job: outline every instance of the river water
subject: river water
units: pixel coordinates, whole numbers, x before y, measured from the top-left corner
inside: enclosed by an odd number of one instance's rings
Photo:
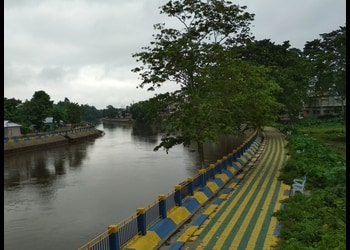
[[[171,149],[167,155],[164,150],[153,151],[154,147],[160,142],[161,135],[148,126],[99,124],[95,127],[106,133],[101,137],[63,146],[5,156],[4,163],[4,250],[26,249],[31,250],[64,250],[76,249],[104,231],[112,224],[117,224],[130,216],[135,215],[137,207],[145,207],[157,200],[159,194],[168,194],[174,190],[174,186],[197,174],[199,169],[198,158],[195,147],[185,148],[181,146],[177,146]],[[232,139],[216,144],[205,145],[206,163],[214,163],[240,144],[240,139]]]

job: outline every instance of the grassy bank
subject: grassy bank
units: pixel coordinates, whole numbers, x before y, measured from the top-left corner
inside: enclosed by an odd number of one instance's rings
[[[307,192],[303,194],[298,193],[294,196],[284,200],[284,208],[274,214],[280,222],[282,226],[281,228],[279,241],[276,248],[286,250],[293,249],[346,249],[346,179],[345,128],[343,124],[340,120],[325,121],[315,120],[305,120],[296,126],[296,130],[287,136],[287,149],[290,156],[281,174],[281,178],[285,184],[291,185],[294,178],[301,178],[307,175],[307,181],[305,185]],[[281,126],[281,130],[288,131],[288,128]]]
[[[319,120],[310,120],[301,123],[298,127],[299,133],[307,134],[317,139],[324,144],[329,146],[338,154],[344,159],[346,159],[346,139],[345,126],[343,120],[329,120],[323,122]]]

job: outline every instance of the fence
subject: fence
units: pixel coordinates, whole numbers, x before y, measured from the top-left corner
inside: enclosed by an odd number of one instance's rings
[[[136,236],[146,235],[147,230],[158,222],[167,218],[167,212],[176,207],[181,207],[185,198],[194,195],[194,192],[206,186],[208,180],[212,180],[221,181],[215,178],[215,175],[229,172],[228,176],[233,177],[233,174],[227,170],[228,166],[233,166],[234,164],[252,144],[256,139],[258,135],[258,131],[256,131],[238,147],[229,154],[216,162],[215,164],[210,164],[206,169],[200,169],[195,177],[190,177],[185,181],[175,186],[174,191],[173,191],[166,195],[162,194],[158,196],[158,200],[143,208],[137,208],[136,214],[116,225],[110,225],[107,230],[79,248],[79,250],[119,250]],[[174,228],[170,230],[163,230],[161,239],[165,240],[170,235]],[[192,206],[191,213],[193,214],[198,207],[199,206]],[[239,174],[241,170],[237,169],[235,175]],[[224,183],[220,183],[220,187],[224,185]],[[175,225],[173,226],[177,227],[180,225]]]

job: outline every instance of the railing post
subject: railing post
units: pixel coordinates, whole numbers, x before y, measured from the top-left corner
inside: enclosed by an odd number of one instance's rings
[[[208,168],[209,178],[214,179],[215,179],[215,164],[210,164]]]
[[[234,162],[235,162],[237,158],[237,149],[235,149],[232,151],[231,162],[231,166],[233,163]]]
[[[246,139],[244,146],[244,152],[248,149],[249,145],[248,146],[249,141],[247,140]]]
[[[221,173],[222,171],[222,160],[217,160],[216,165],[216,173]]]
[[[167,217],[166,204],[166,195],[162,194],[158,196],[159,204],[159,213],[161,217],[161,218],[165,218]]]
[[[110,250],[120,250],[119,236],[118,233],[119,229],[117,225],[111,225],[108,227],[109,241]]]
[[[243,146],[244,148],[243,142],[240,146],[238,157],[241,157],[243,154]]]
[[[188,192],[190,196],[193,196],[194,194],[194,188],[193,177],[189,177],[187,178],[188,184]]]
[[[222,166],[222,170],[225,169],[223,170],[227,170],[228,162],[228,156],[224,156],[223,159]]]
[[[175,203],[177,206],[181,206],[182,204],[182,196],[181,192],[182,186],[180,185],[176,185],[175,188],[175,194],[174,199],[175,197]]]
[[[200,177],[199,175],[200,183],[201,187],[204,187],[206,184],[206,179],[205,177],[206,169],[201,169],[200,168],[199,173]]]
[[[146,212],[145,208],[137,208],[137,217],[138,231],[142,232],[141,233],[141,235],[146,235]]]

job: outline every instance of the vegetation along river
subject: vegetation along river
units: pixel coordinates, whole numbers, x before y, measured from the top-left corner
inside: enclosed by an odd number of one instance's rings
[[[117,224],[130,216],[135,215],[137,207],[145,207],[156,200],[159,194],[167,194],[173,190],[175,185],[198,173],[198,158],[195,147],[185,148],[181,146],[177,146],[171,149],[167,155],[164,150],[153,151],[154,147],[160,142],[161,135],[149,127],[124,124],[100,124],[95,127],[105,132],[104,136],[67,145],[5,156],[4,163],[4,250],[26,249],[31,250],[49,250],[76,249],[107,229],[109,224]],[[224,139],[220,144],[205,145],[206,162],[214,163],[230,152],[242,142],[242,138]]]

